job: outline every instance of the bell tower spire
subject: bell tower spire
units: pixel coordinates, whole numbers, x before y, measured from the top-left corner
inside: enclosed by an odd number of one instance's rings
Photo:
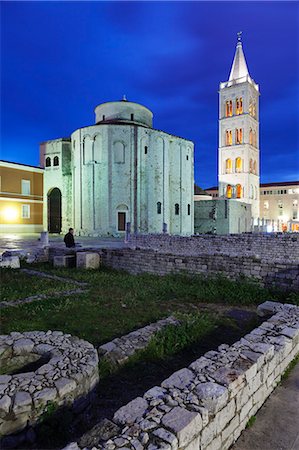
[[[241,33],[239,31],[234,58],[228,81],[220,83],[219,98],[219,165],[218,169],[219,187],[219,197],[238,200],[242,202],[251,204],[252,216],[256,220],[259,216],[259,185],[260,181],[259,170],[259,87],[250,76],[242,46]]]

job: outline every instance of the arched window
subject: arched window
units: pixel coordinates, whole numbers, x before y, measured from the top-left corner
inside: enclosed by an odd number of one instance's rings
[[[161,214],[161,206],[162,206],[161,202],[157,202],[157,214]]]
[[[256,148],[257,144],[257,135],[255,130],[253,133],[253,146],[255,146]]]
[[[253,173],[253,161],[254,160],[250,159],[249,166],[249,172],[252,173]]]
[[[187,214],[190,215],[191,211],[191,207],[189,203],[187,206]]]
[[[244,114],[243,113],[243,100],[241,96],[240,98],[236,98],[236,115]]]
[[[250,198],[253,199],[254,197],[254,189],[252,184],[250,187]]]
[[[225,116],[227,117],[231,117],[232,115],[232,102],[233,101],[229,100],[227,102],[226,100],[225,109]]]
[[[45,166],[48,167],[52,166],[51,165],[51,158],[49,157],[47,157],[45,162]]]
[[[53,160],[53,166],[59,166],[59,157],[57,156],[55,156]]]
[[[242,171],[242,159],[239,157],[237,157],[235,161],[235,169],[237,173],[243,172]]]
[[[250,127],[249,136],[249,144],[252,145],[253,145],[253,132],[251,128]]]
[[[231,185],[227,185],[226,192],[226,196],[227,198],[231,198],[232,196],[232,187]]]
[[[179,205],[177,202],[175,205],[175,215],[179,215]]]
[[[235,143],[237,144],[241,144],[243,141],[243,132],[242,128],[240,128],[235,130]]]
[[[232,173],[232,161],[229,157],[227,160],[226,158],[226,173]]]
[[[241,184],[237,184],[236,187],[236,197],[238,198],[242,198],[242,188]]]
[[[257,164],[256,159],[253,163],[253,173],[256,174],[257,174]]]
[[[230,130],[226,130],[226,145],[228,146],[232,145],[232,131]]]

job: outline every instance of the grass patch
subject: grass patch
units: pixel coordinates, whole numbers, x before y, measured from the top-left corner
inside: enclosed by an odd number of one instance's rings
[[[60,291],[71,289],[71,285],[60,281],[42,278],[35,275],[29,275],[16,269],[0,269],[1,287],[1,301],[9,301],[13,302],[15,300],[35,295],[42,294],[52,295]]]
[[[246,425],[246,428],[248,428],[252,427],[256,420],[256,416],[254,415],[252,416],[251,416]]]
[[[154,335],[149,342],[146,348],[138,351],[128,360],[127,365],[134,365],[141,361],[147,361],[149,362],[163,360],[177,353],[190,346],[201,339],[208,334],[218,326],[221,321],[215,315],[204,313],[200,314],[178,314],[177,317],[180,321],[180,325],[171,325],[167,326]],[[119,367],[113,364],[104,358],[101,358],[99,365],[99,370],[101,379],[117,371]]]
[[[270,291],[246,280],[234,281],[221,277],[207,279],[200,276],[189,276],[182,274],[169,275],[161,277],[149,274],[134,275],[109,269],[87,271],[63,268],[52,268],[47,264],[32,265],[33,269],[45,270],[49,273],[90,283],[85,293],[59,297],[57,290],[66,290],[73,289],[72,284],[31,276],[18,271],[2,271],[6,278],[5,299],[20,298],[41,293],[53,294],[51,298],[45,300],[22,305],[15,308],[5,308],[1,314],[1,332],[6,334],[12,331],[49,330],[60,330],[86,339],[95,345],[99,345],[147,324],[172,314],[198,312],[201,303],[217,303],[227,305],[255,305],[267,300],[279,300],[278,296],[272,295]]]

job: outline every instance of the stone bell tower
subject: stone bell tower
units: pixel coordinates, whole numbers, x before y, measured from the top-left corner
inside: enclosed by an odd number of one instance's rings
[[[254,81],[249,74],[242,46],[241,32],[239,32],[234,58],[228,82],[220,82],[219,99],[219,156],[218,165],[219,198],[236,199],[243,202],[251,204],[252,216],[255,220],[259,217],[259,186],[260,182],[259,155],[259,87]]]

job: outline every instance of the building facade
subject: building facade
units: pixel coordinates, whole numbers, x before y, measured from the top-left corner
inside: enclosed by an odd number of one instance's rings
[[[11,233],[15,232],[22,233],[38,232],[43,231],[43,169],[37,167],[5,161],[0,161],[0,231],[4,233]]]
[[[61,232],[73,227],[78,235],[122,235],[128,228],[131,232],[146,233],[158,233],[167,232],[171,234],[188,235],[193,234],[194,226],[193,187],[194,183],[194,144],[190,141],[152,128],[153,114],[147,107],[125,100],[117,102],[110,102],[99,105],[95,108],[96,124],[76,130],[71,137],[44,142],[40,147],[40,163],[45,168],[44,181],[44,227],[52,232]]]
[[[264,183],[260,184],[260,210],[258,222],[259,227],[264,231],[280,231],[299,232],[299,181],[291,181],[289,182],[282,182]],[[214,199],[218,198],[218,187],[211,187],[205,191]]]
[[[252,217],[256,220],[259,216],[259,185],[260,181],[259,156],[259,87],[254,81],[249,74],[242,46],[241,38],[239,34],[233,63],[228,81],[220,83],[219,98],[219,134],[218,167],[219,198],[235,199],[240,202],[251,204]]]

